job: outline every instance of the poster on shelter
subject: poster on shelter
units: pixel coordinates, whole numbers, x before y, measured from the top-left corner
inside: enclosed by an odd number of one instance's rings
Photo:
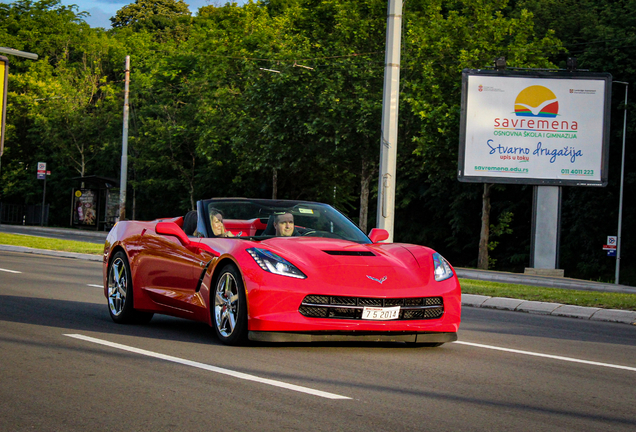
[[[95,190],[91,189],[77,189],[74,194],[75,198],[74,209],[74,224],[81,225],[95,226],[97,222],[97,195]]]
[[[539,76],[501,76],[482,74],[470,74],[465,71],[463,86],[463,104],[460,146],[460,159],[458,177],[462,181],[538,184],[570,184],[604,186],[607,182],[607,145],[609,121],[609,88],[610,76],[606,74],[588,79]]]

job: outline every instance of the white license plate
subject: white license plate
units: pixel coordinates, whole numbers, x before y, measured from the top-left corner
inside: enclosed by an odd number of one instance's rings
[[[394,307],[388,307],[384,308],[380,307],[364,307],[362,315],[362,319],[373,320],[391,320],[399,318],[400,306],[396,306]]]

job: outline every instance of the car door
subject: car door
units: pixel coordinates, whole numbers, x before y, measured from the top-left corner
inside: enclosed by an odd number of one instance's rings
[[[194,318],[194,314],[200,306],[201,302],[197,292],[200,275],[206,263],[202,261],[196,244],[183,245],[180,239],[174,236],[157,234],[148,230],[139,242],[140,248],[137,257],[135,283],[139,283],[144,294],[160,307],[161,311],[170,314],[187,318]]]

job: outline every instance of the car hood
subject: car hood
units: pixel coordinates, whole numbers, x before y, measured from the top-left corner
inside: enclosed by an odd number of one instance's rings
[[[402,289],[406,286],[427,284],[432,274],[432,250],[421,246],[397,244],[393,243],[361,244],[343,240],[300,237],[302,238],[274,238],[261,242],[260,247],[266,248],[289,261],[309,277],[322,279],[327,284],[340,285],[345,284],[366,285],[373,288],[392,289]],[[408,249],[416,249],[419,253],[415,254]]]

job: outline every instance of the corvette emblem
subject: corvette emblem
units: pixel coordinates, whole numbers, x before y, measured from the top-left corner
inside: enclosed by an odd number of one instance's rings
[[[374,277],[367,275],[368,278],[377,282],[381,284],[386,280],[387,280],[387,276],[382,277],[382,279],[378,279]]]

